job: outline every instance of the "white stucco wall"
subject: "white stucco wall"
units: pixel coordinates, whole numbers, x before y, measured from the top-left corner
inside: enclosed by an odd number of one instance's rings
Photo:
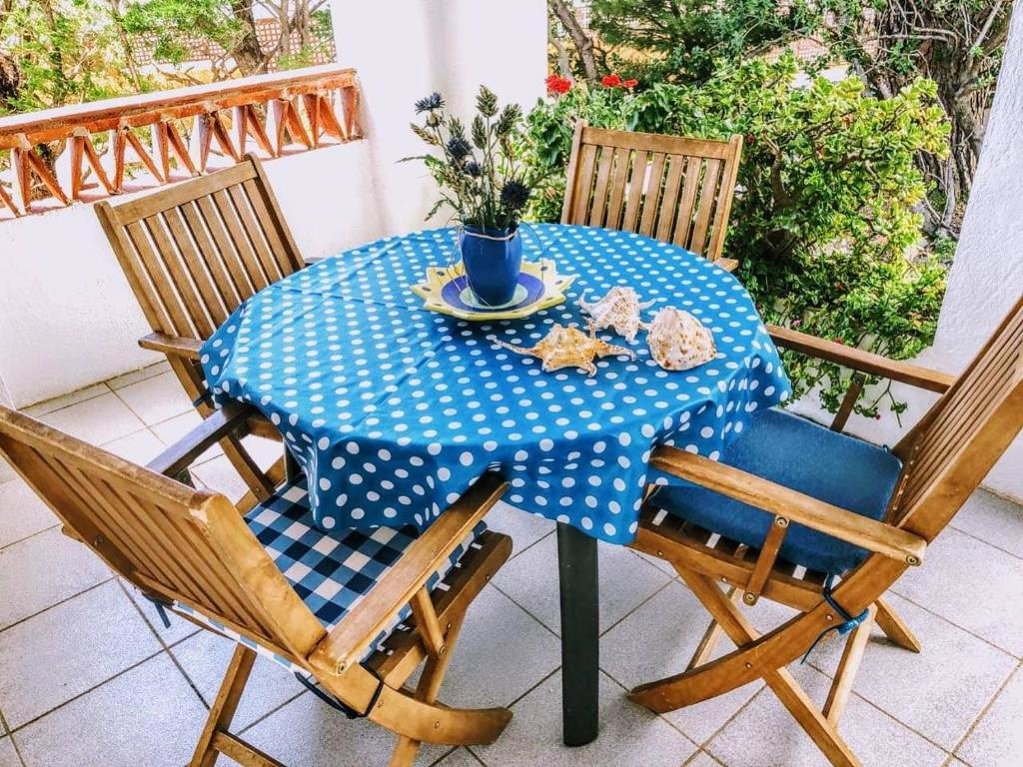
[[[362,112],[366,136],[364,141],[268,161],[266,170],[305,257],[318,258],[378,237],[419,228],[434,198],[434,186],[419,163],[397,164],[400,158],[421,152],[422,146],[409,130],[414,101],[434,90],[442,91],[457,110],[468,111],[480,82],[492,87],[503,101],[517,101],[527,108],[543,93],[546,70],[547,19],[544,0],[518,0],[514,4],[487,0],[381,0],[371,3],[346,4],[334,14],[340,62],[357,68],[362,86]],[[136,339],[149,330],[89,205],[80,205],[0,225],[0,402],[20,407],[72,391],[160,359],[137,348]]]
[[[999,76],[992,114],[987,129],[975,182],[972,190],[935,340],[935,355],[944,369],[959,372],[1023,292],[1023,119],[1023,8],[1015,6],[1008,45]],[[1023,501],[1023,440],[1018,439],[988,477],[986,484],[995,490]]]
[[[150,331],[89,203],[75,206],[0,224],[0,402],[23,407],[158,361],[161,357],[137,348],[136,339]],[[378,213],[365,190],[373,185],[373,170],[367,141],[299,154],[265,163],[268,174],[304,256],[316,259],[379,235]]]
[[[368,3],[351,3],[335,10],[333,18],[340,59],[358,70],[376,172],[375,196],[378,201],[382,232],[392,233],[422,227],[423,217],[436,199],[435,187],[421,163],[399,163],[400,158],[423,154],[425,146],[409,129],[415,101],[435,91],[442,93],[455,113],[469,119],[480,83],[489,86],[503,103],[516,102],[528,110],[544,93],[547,47],[547,14],[544,0],[376,0]]]

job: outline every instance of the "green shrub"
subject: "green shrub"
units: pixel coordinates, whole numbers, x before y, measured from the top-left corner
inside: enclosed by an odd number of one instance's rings
[[[916,151],[942,152],[947,143],[947,129],[931,82],[919,79],[888,100],[866,97],[861,82],[853,77],[834,83],[819,77],[805,87],[796,87],[797,64],[790,54],[776,61],[750,60],[720,69],[706,82],[696,85],[656,84],[641,92],[578,86],[553,101],[540,101],[527,118],[532,165],[548,179],[535,191],[530,214],[536,220],[558,220],[574,120],[583,119],[593,126],[720,139],[742,133],[745,143],[725,255],[741,260],[739,275],[767,320],[900,359],[911,358],[932,342],[944,287],[945,265],[921,248],[921,217],[914,210],[925,194],[924,182],[913,161]],[[819,386],[823,403],[834,411],[844,391],[848,374],[835,365],[788,356],[786,363],[798,395]],[[874,417],[885,398],[897,414],[906,407],[883,389],[879,397],[875,387],[862,396],[856,411]]]

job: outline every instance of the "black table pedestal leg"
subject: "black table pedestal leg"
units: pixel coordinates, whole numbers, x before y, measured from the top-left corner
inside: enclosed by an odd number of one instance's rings
[[[598,679],[599,671],[598,584],[597,540],[573,527],[559,523],[557,527],[560,585],[563,704],[563,740],[567,746],[581,746],[592,742],[598,734]]]
[[[295,459],[293,454],[286,444],[284,445],[285,477],[289,484],[296,481],[302,477],[302,469]]]

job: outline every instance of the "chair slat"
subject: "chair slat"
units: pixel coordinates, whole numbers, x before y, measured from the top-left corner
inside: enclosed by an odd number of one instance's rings
[[[719,159],[707,160],[695,225],[689,247],[692,252],[701,253],[707,253],[707,235],[715,199],[717,195],[719,179],[722,163]]]
[[[255,293],[255,289],[233,247],[210,199],[204,197],[180,206],[193,236],[213,274],[227,308],[232,310],[249,297]]]
[[[34,466],[37,471],[30,471],[30,480],[36,488],[44,487],[48,489],[51,497],[58,496],[58,501],[46,500],[56,512],[58,508],[75,509],[86,507],[90,499],[66,469],[55,457],[33,452],[29,466]],[[117,548],[104,547],[101,552],[105,561],[125,577],[131,577],[137,566],[137,562],[119,553],[130,549],[124,549],[123,538],[119,529],[105,522],[102,513],[97,515],[101,519],[90,519],[81,514],[76,515],[72,521],[72,526],[95,545],[105,537],[114,542]],[[23,461],[29,456],[21,456]]]
[[[925,480],[943,463],[954,446],[960,443],[984,411],[992,405],[991,391],[997,391],[1010,382],[1009,364],[1013,351],[1023,344],[1023,328],[1017,328],[1016,332],[1009,336],[1006,345],[992,353],[992,359],[966,375],[963,384],[956,393],[955,402],[942,412],[923,437],[914,460],[914,473]]]
[[[650,154],[645,151],[635,151],[629,184],[629,188],[622,227],[624,231],[636,232],[642,200],[646,184],[650,161]]]
[[[180,207],[170,209],[164,212],[163,216],[174,242],[176,243],[191,277],[202,297],[203,309],[210,317],[215,327],[221,325],[228,316],[226,297],[220,291],[220,286],[215,280],[213,269],[214,265],[202,257],[190,232]],[[219,258],[215,258],[217,268],[222,268]]]
[[[678,208],[678,220],[675,227],[675,233],[673,239],[674,243],[683,247],[689,247],[689,236],[691,232],[694,210],[702,166],[701,158],[689,157],[682,195]]]
[[[564,223],[586,223],[588,209],[590,205],[593,185],[593,176],[597,153],[597,147],[588,144],[581,151],[581,159],[579,163],[575,187],[576,198],[572,211],[571,219]]]
[[[125,559],[130,569],[149,574],[156,573],[158,569],[154,562],[147,558],[145,551],[139,549],[137,539],[132,535],[131,530],[122,523],[115,511],[111,510],[108,500],[99,490],[78,472],[76,468],[54,456],[42,456],[43,460],[52,468],[75,493],[77,503],[94,511],[98,538],[93,540],[93,544],[104,537],[123,551],[131,553]]]
[[[208,588],[190,556],[186,546],[179,552],[167,548],[182,537],[164,513],[147,513],[146,505],[126,491],[111,487],[110,491],[118,507],[130,510],[133,516],[132,524],[135,530],[134,552],[141,556],[149,556],[159,563],[146,572],[155,582],[173,583],[175,592],[202,603]],[[213,583],[213,597],[221,608],[221,597]]]
[[[682,176],[687,160],[683,155],[670,155],[668,159],[669,163],[660,211],[658,216],[657,239],[664,241],[669,241],[677,212],[677,206]]]
[[[652,159],[646,186],[639,233],[648,236],[653,236],[655,222],[663,184],[663,177],[664,167],[667,155],[663,153],[654,153]]]
[[[168,325],[157,329],[173,335],[192,337],[195,331],[190,320],[183,310],[172,281],[164,265],[159,258],[151,242],[147,228],[141,222],[134,222],[127,225],[128,234],[138,253],[153,290],[153,294],[168,321]]]
[[[590,226],[603,226],[610,177],[615,153],[613,148],[603,147],[600,152],[597,167],[593,199],[588,222]]]
[[[627,180],[633,153],[627,149],[619,149],[616,154],[616,164],[610,190],[610,197],[605,225],[609,228],[616,229],[621,228],[622,209]]]
[[[195,333],[200,337],[206,337],[212,334],[216,326],[207,312],[206,305],[193,282],[187,265],[169,231],[169,226],[161,213],[142,220],[156,249],[162,257],[163,264],[172,283],[180,302],[182,314],[187,317]]]
[[[229,266],[244,300],[257,292],[265,285],[265,278],[260,274],[258,269],[253,273],[254,264],[245,259],[241,251],[237,248],[225,222],[220,213],[220,206],[210,197],[199,198],[196,202],[203,216],[204,223],[208,226],[217,248],[223,255]]]
[[[730,162],[726,160],[721,171],[722,179],[719,188],[714,220],[710,233],[709,241],[705,254],[708,259],[715,261],[721,257],[727,225],[731,211],[738,172],[738,162]],[[730,142],[730,148],[737,160],[742,148],[742,136],[735,136]]]
[[[270,283],[276,282],[286,276],[286,272],[280,268],[280,265],[275,257],[253,212],[247,193],[243,186],[233,186],[228,191],[237,213],[241,221],[243,230],[248,237],[248,241],[255,252],[259,262]]]
[[[278,213],[272,213],[270,209],[276,210],[276,201],[271,199],[269,205],[263,190],[267,188],[250,179],[243,184],[247,196],[269,246],[271,253],[278,257],[277,268],[284,276],[289,275],[302,268],[301,261],[297,251],[290,239],[290,233],[280,226],[280,217]]]
[[[213,200],[229,235],[232,243],[257,291],[266,288],[272,281],[263,270],[258,258],[249,241],[237,211],[234,206],[228,191],[224,190],[219,190],[212,195]]]

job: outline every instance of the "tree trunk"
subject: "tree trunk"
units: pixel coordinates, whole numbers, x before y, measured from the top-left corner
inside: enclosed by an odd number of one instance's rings
[[[986,0],[982,2],[914,3],[904,0],[888,0],[852,15],[833,14],[823,22],[834,53],[849,61],[872,95],[886,100],[917,77],[926,77],[937,83],[937,98],[946,115],[950,127],[947,158],[920,152],[915,159],[931,188],[930,199],[921,205],[927,234],[957,237],[961,218],[978,163],[987,115],[993,96],[996,73],[1007,32],[1011,3],[1004,0]]]
[[[13,110],[15,101],[20,93],[21,81],[21,74],[16,60],[0,51],[0,109]]]
[[[549,0],[549,5],[571,38],[579,56],[585,78],[592,82],[597,80],[598,75],[593,42],[577,20],[572,9],[565,0]]]
[[[252,0],[232,0],[231,4],[232,12],[235,18],[242,26],[243,34],[230,53],[243,76],[265,72],[268,61],[261,49],[255,29],[255,22],[252,6]]]
[[[572,73],[568,51],[562,43],[560,39],[551,34],[551,42],[555,49],[557,55],[558,69],[559,73],[564,77],[571,77]]]
[[[290,28],[298,34],[300,48],[304,49],[311,45],[312,41],[311,34],[311,21],[310,6],[308,0],[298,0],[295,4],[295,10],[291,21]]]
[[[135,60],[135,55],[124,27],[123,18],[120,8],[120,0],[110,0],[111,15],[123,53],[127,68],[135,88],[141,92],[142,88],[142,82],[138,67]]]

